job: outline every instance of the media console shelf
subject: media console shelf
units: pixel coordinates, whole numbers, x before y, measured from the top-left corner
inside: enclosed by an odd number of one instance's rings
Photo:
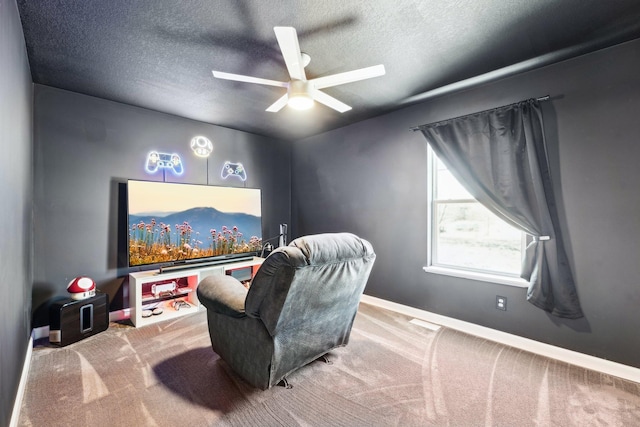
[[[257,257],[247,260],[239,261],[160,273],[160,270],[153,270],[129,273],[129,295],[130,319],[134,326],[139,327],[197,312],[205,307],[200,305],[195,291],[200,281],[209,276],[229,274],[236,276],[237,272],[250,272],[249,281],[257,271],[264,259]],[[161,314],[152,314],[155,307],[157,312],[161,311]]]

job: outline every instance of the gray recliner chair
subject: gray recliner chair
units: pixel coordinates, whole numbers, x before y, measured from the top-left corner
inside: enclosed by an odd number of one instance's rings
[[[254,277],[248,290],[232,276],[210,276],[200,282],[197,289],[198,298],[207,309],[208,326],[213,350],[238,374],[254,387],[266,390],[279,383],[287,384],[286,375],[321,357],[334,348],[347,345],[358,305],[376,256],[369,242],[349,233],[308,235],[294,240],[288,246],[276,248],[265,260]]]

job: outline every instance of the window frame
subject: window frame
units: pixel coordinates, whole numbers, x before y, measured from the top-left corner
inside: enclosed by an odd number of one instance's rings
[[[427,265],[423,267],[424,272],[456,277],[501,284],[520,287],[528,287],[529,283],[515,274],[471,268],[433,263],[437,255],[437,248],[434,242],[436,235],[434,217],[439,204],[452,203],[479,203],[475,198],[465,199],[436,200],[437,170],[437,157],[429,145],[427,151],[427,162],[428,166],[427,181],[427,195],[428,199],[427,216]],[[525,232],[521,232],[522,237],[521,242],[521,255],[524,256],[524,251],[529,239]]]

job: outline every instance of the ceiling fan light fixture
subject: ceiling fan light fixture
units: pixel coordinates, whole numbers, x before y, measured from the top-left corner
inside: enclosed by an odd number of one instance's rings
[[[294,109],[299,110],[307,110],[313,107],[314,103],[313,99],[307,95],[300,94],[293,97],[289,97],[288,106]]]
[[[288,99],[287,104],[292,108],[298,110],[306,110],[312,108],[314,104],[313,96],[311,94],[311,86],[308,81],[292,80],[290,83],[288,91]]]

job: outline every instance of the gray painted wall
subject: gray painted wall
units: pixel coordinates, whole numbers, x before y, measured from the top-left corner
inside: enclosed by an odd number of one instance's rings
[[[263,199],[263,238],[277,235],[279,223],[290,223],[290,144],[268,138],[36,84],[34,102],[35,152],[35,234],[37,241],[34,259],[34,327],[48,324],[48,306],[52,299],[65,295],[68,282],[76,276],[87,275],[96,281],[99,289],[109,294],[111,311],[128,307],[128,269],[126,265],[126,203],[122,186],[128,179],[163,180],[162,172],[149,176],[144,170],[148,152],[152,150],[175,152],[181,155],[185,168],[184,174],[178,177],[169,172],[166,181],[261,188]],[[208,160],[194,156],[188,144],[195,135],[204,135],[213,141],[214,151]],[[248,172],[245,184],[234,178],[222,179],[220,173],[225,160],[242,162]]]
[[[637,338],[640,318],[637,314],[640,303],[640,168],[637,163],[640,156],[640,78],[640,39],[616,47],[462,92],[441,97],[357,124],[296,142],[292,152],[292,221],[298,235],[330,231],[352,231],[370,240],[378,255],[366,294],[637,367],[640,367],[640,342]],[[427,224],[426,151],[423,135],[409,131],[410,127],[458,116],[549,94],[553,100],[543,104],[552,170],[563,230],[585,317],[579,320],[563,320],[550,316],[525,301],[526,289],[425,273]],[[496,295],[508,296],[508,312],[494,309]]]
[[[32,203],[33,173],[32,156],[33,144],[32,127],[33,89],[21,24],[15,0],[0,0],[0,151],[3,155],[3,165],[0,169],[0,237],[0,294],[6,302],[0,312],[0,426],[9,424],[31,331],[32,246]]]
[[[128,179],[157,179],[143,173],[143,161],[150,148],[174,149],[183,154],[188,171],[176,181],[205,184],[233,185],[220,179],[219,166],[225,159],[243,161],[250,175],[246,186],[264,189],[264,236],[277,235],[279,222],[290,223],[292,236],[329,231],[352,231],[372,241],[378,255],[367,294],[638,367],[640,348],[635,332],[640,325],[636,310],[640,302],[639,281],[640,169],[636,165],[640,152],[640,122],[635,117],[640,109],[640,85],[636,70],[640,68],[640,40],[460,93],[438,98],[403,110],[295,143],[292,154],[288,143],[43,86],[35,86],[35,190],[32,194],[32,87],[17,7],[13,0],[0,0],[0,58],[0,147],[11,159],[2,170],[1,273],[0,288],[13,302],[0,313],[1,392],[0,423],[8,422],[17,386],[30,331],[31,306],[34,310],[34,327],[46,324],[46,300],[65,293],[67,281],[81,273],[93,277],[113,301],[111,310],[125,307],[126,270],[118,247],[122,222],[121,184]],[[548,94],[554,99],[545,105],[545,117],[563,229],[586,319],[571,321],[554,318],[525,302],[525,289],[423,273],[426,256],[426,152],[422,136],[409,131],[409,127]],[[212,138],[216,149],[210,163],[190,156],[187,141],[198,133]],[[496,293],[510,298],[508,312],[493,309]],[[36,245],[32,245],[32,201],[34,205]]]

